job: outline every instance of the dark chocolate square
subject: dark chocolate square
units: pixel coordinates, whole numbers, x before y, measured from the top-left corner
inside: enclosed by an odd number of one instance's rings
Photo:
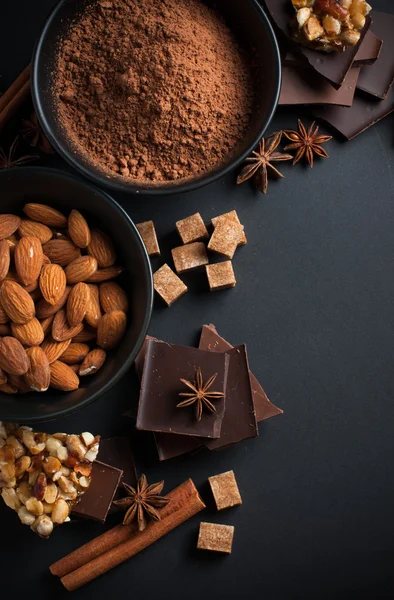
[[[160,461],[163,461],[196,451],[204,447],[204,443],[203,439],[189,436],[163,433],[154,433],[155,441]]]
[[[325,79],[309,68],[297,68],[286,66],[282,66],[282,86],[279,101],[279,105],[308,105],[312,104],[319,105],[329,105],[351,106],[352,104],[360,71],[360,68],[352,68],[347,75],[344,82],[341,87],[337,90]]]
[[[130,442],[127,437],[112,437],[114,438],[101,439],[98,457],[98,460],[111,466],[123,471],[122,479],[121,481],[135,488],[138,480],[135,465],[134,458]],[[113,500],[117,500],[125,495],[122,486],[119,486]],[[111,508],[111,512],[117,509],[114,504]]]
[[[137,429],[159,432],[211,438],[219,438],[222,424],[225,406],[225,398],[214,400],[217,413],[212,413],[204,409],[200,422],[195,419],[195,407],[176,408],[182,400],[180,393],[191,391],[179,380],[182,378],[189,381],[194,382],[197,369],[201,368],[204,382],[216,373],[217,377],[210,390],[226,393],[226,388],[229,358],[222,354],[216,355],[214,360],[211,353],[191,347],[180,346],[149,340],[147,346],[142,379],[139,405],[137,419]]]
[[[72,514],[79,517],[92,519],[104,523],[106,519],[116,492],[121,481],[123,471],[99,461],[95,461],[92,466],[92,478],[90,486],[73,510]]]
[[[374,33],[384,42],[377,62],[373,65],[362,69],[359,77],[357,88],[377,98],[385,99],[394,79],[394,15],[373,11],[373,22],[371,28]]]

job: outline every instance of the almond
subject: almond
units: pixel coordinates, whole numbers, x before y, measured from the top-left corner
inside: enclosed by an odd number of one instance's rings
[[[37,318],[41,319],[45,319],[55,314],[66,304],[68,296],[72,287],[66,286],[64,293],[57,303],[53,305],[49,303],[43,298],[37,303],[36,310],[36,314]],[[1,299],[1,293],[0,295],[0,301]]]
[[[54,318],[54,314],[40,321],[45,337],[50,330],[51,330],[52,324]]]
[[[23,289],[25,289],[29,294],[33,292],[38,289],[38,279],[36,279],[30,284],[26,285],[22,285]],[[19,283],[19,281],[16,282]]]
[[[41,291],[38,286],[36,289],[29,293],[33,301],[34,302],[38,302],[42,297]]]
[[[58,360],[63,353],[68,347],[71,343],[71,339],[61,342],[57,342],[51,337],[47,337],[49,338],[45,339],[42,345],[42,349],[45,353],[47,357],[50,364]]]
[[[38,279],[43,263],[43,252],[41,242],[37,237],[30,236],[26,236],[21,238],[15,249],[14,257],[16,270],[20,281],[26,286],[33,283]]]
[[[50,365],[50,373],[51,371],[50,383],[51,387],[64,391],[71,391],[77,389],[79,386],[79,378],[69,366],[64,363],[60,361],[56,361]]]
[[[0,240],[7,238],[13,234],[19,227],[21,222],[20,218],[14,215],[10,214],[0,214]]]
[[[75,373],[78,375],[79,374],[80,364],[70,364],[72,365],[68,365],[73,371]]]
[[[39,346],[43,342],[44,338],[44,332],[40,323],[37,318],[33,318],[29,323],[21,324],[11,323],[12,335],[24,345],[27,346]]]
[[[39,283],[40,288],[43,298],[52,306],[58,303],[63,296],[66,288],[66,276],[62,267],[57,264],[49,264],[43,266],[40,274]]]
[[[68,239],[53,239],[43,245],[43,252],[49,259],[53,263],[58,264],[63,267],[67,266],[71,262],[80,257],[80,249],[76,246]]]
[[[0,301],[3,308],[9,317],[14,323],[23,324],[31,320],[35,315],[35,308],[34,303],[28,292],[21,286],[17,283],[6,279],[2,284],[0,290]]]
[[[77,326],[71,327],[68,322],[65,309],[61,309],[55,316],[52,325],[52,336],[56,341],[61,342],[66,340],[71,339],[77,335],[82,331],[83,327],[83,322],[79,323]]]
[[[24,377],[26,384],[29,385],[30,389],[37,392],[43,392],[48,389],[50,382],[50,368],[47,355],[41,347],[31,347],[26,352],[30,363],[29,368]]]
[[[43,254],[43,265],[46,265],[51,264],[51,261],[47,255]]]
[[[96,329],[94,329],[90,327],[85,325],[80,333],[75,336],[72,341],[76,343],[85,343],[96,339],[97,332]]]
[[[0,368],[11,375],[22,375],[27,372],[29,365],[29,361],[25,350],[19,341],[12,337],[6,336],[0,340]]]
[[[0,324],[0,337],[8,336],[12,335],[11,328],[9,323],[5,323],[7,324]]]
[[[88,306],[86,312],[85,319],[88,324],[92,327],[97,328],[100,319],[102,315],[101,310],[99,299],[99,289],[97,285],[87,284],[90,292]]]
[[[18,389],[7,383],[0,385],[0,392],[2,392],[8,394],[16,394],[18,391]]]
[[[113,265],[113,266],[97,270],[87,281],[89,283],[98,283],[116,278],[118,276],[124,271],[123,267]]]
[[[68,365],[72,365],[78,363],[82,363],[89,352],[89,347],[87,344],[79,343],[71,343],[65,351],[61,355],[61,361]]]
[[[33,203],[29,203],[24,206],[23,210],[28,217],[32,220],[42,223],[50,227],[58,227],[62,228],[67,226],[67,218],[59,211],[49,206],[42,204]]]
[[[12,257],[16,246],[19,241],[19,240],[14,233],[12,235],[6,238],[10,248],[11,255]]]
[[[73,287],[68,298],[67,305],[67,319],[70,326],[74,327],[82,322],[85,317],[89,301],[90,291],[87,284],[80,282]]]
[[[123,311],[117,310],[104,314],[99,323],[97,333],[97,342],[100,347],[106,350],[113,348],[119,343],[125,332],[127,323],[127,319],[126,315]]]
[[[9,322],[9,318],[7,314],[4,310],[0,299],[0,323],[1,325],[5,324]]]
[[[128,310],[128,303],[127,296],[123,289],[115,282],[107,282],[101,283],[99,289],[100,302],[102,309],[103,307],[104,312],[108,313],[116,310],[120,310],[126,313]]]
[[[28,236],[33,236],[37,237],[40,241],[42,245],[49,241],[52,237],[52,233],[51,229],[44,224],[29,220],[22,220],[22,221],[18,229],[18,232],[21,237]]]
[[[0,368],[0,385],[2,385],[6,383],[7,381],[7,376],[5,372]]]
[[[18,390],[18,393],[27,393],[31,392],[31,389],[29,385],[25,382],[24,377],[23,375],[9,375],[7,382],[7,383]]]
[[[97,348],[87,354],[80,367],[79,372],[79,376],[84,376],[91,375],[97,372],[103,365],[106,359],[106,353],[103,349]]]
[[[90,256],[83,256],[79,258],[68,264],[65,270],[68,284],[74,284],[79,282],[86,281],[93,275],[97,269],[97,261],[94,257]]]
[[[9,272],[10,262],[10,246],[7,240],[5,239],[0,241],[0,281],[4,280]]]
[[[106,234],[99,230],[96,229],[91,232],[91,240],[87,248],[88,254],[97,259],[98,266],[101,268],[105,268],[114,265],[116,258],[114,247],[111,240]]]
[[[68,221],[68,232],[74,244],[80,248],[86,248],[89,244],[91,240],[91,232],[86,220],[80,212],[76,210],[72,210],[69,216]]]

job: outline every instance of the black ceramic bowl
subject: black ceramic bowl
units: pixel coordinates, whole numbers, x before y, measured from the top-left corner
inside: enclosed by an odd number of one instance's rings
[[[73,207],[80,210],[91,224],[98,226],[110,236],[115,244],[119,264],[126,269],[117,280],[127,292],[130,304],[127,331],[119,346],[108,353],[106,362],[100,371],[94,376],[81,378],[81,389],[68,393],[50,389],[44,393],[31,393],[20,395],[10,395],[0,392],[0,420],[30,423],[48,420],[64,416],[91,403],[118,381],[131,365],[143,343],[151,317],[153,292],[152,276],[149,259],[145,247],[135,226],[122,208],[106,193],[80,179],[53,169],[35,168],[28,167],[0,172],[0,188],[1,192],[0,213],[12,213],[22,215],[22,208],[26,202],[35,202],[46,203],[68,214]]]
[[[115,190],[129,193],[162,194],[185,192],[208,184],[240,165],[256,146],[268,127],[277,106],[281,82],[281,73],[279,51],[272,28],[265,14],[256,0],[203,0],[213,5],[221,12],[241,43],[254,56],[253,65],[257,101],[247,135],[227,160],[213,170],[192,179],[186,179],[166,184],[139,184],[115,175],[111,176],[97,168],[85,158],[71,145],[59,123],[55,106],[56,100],[53,90],[53,74],[56,70],[56,56],[59,38],[66,32],[69,24],[90,0],[61,0],[49,17],[35,49],[32,66],[32,87],[33,99],[38,118],[47,136],[57,152],[82,174],[102,186],[107,186]]]

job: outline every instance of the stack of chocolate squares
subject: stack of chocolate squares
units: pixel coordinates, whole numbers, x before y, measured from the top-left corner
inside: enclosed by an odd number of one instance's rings
[[[276,31],[281,53],[283,79],[279,105],[309,105],[314,117],[327,123],[348,140],[353,138],[389,114],[394,110],[394,15],[371,10],[365,18],[365,24],[361,30],[357,45],[339,49],[344,51],[323,52],[319,50],[317,42],[304,45],[294,40],[294,7],[304,5],[307,10],[313,10],[314,3],[288,0],[265,0],[263,3]],[[346,7],[351,2],[331,2],[325,2],[332,10]]]
[[[180,346],[167,343],[148,336],[135,362],[137,373],[141,380],[141,388],[136,429],[154,432],[160,460],[165,460],[206,447],[211,450],[221,449],[258,435],[257,423],[284,412],[272,404],[259,383],[249,369],[246,345],[234,347],[220,336],[213,325],[203,325],[199,348]]]

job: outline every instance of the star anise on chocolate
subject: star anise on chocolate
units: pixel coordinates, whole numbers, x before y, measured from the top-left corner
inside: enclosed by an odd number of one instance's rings
[[[282,136],[282,132],[277,132],[267,139],[263,138],[260,142],[258,150],[253,151],[252,155],[246,159],[246,163],[237,179],[237,184],[240,184],[253,177],[253,181],[257,187],[263,194],[267,194],[268,182],[268,174],[274,175],[278,178],[284,178],[283,174],[271,163],[286,161],[293,159],[292,155],[276,151],[281,141]]]
[[[197,421],[201,420],[204,406],[212,413],[216,413],[216,409],[211,400],[219,399],[224,397],[224,393],[217,391],[209,391],[217,377],[217,373],[213,375],[204,383],[200,366],[196,371],[195,381],[191,382],[185,379],[180,379],[181,382],[193,391],[191,392],[183,392],[178,395],[187,399],[177,404],[177,408],[182,408],[191,406],[195,404],[195,417]]]
[[[113,502],[115,505],[127,510],[123,522],[124,525],[129,525],[133,520],[137,519],[138,523],[138,530],[143,531],[146,527],[148,518],[157,521],[161,520],[159,512],[155,509],[165,507],[171,500],[160,495],[164,486],[164,481],[159,482],[148,486],[146,475],[142,475],[138,482],[136,489],[125,483],[122,484],[129,496]]]
[[[318,135],[319,128],[314,121],[307,131],[301,120],[298,120],[298,131],[288,130],[283,132],[285,135],[292,143],[286,146],[283,150],[297,150],[296,154],[293,161],[293,166],[304,157],[304,155],[311,168],[313,167],[314,159],[314,154],[324,158],[329,158],[328,154],[321,144],[325,143],[332,139],[332,136],[324,135]]]
[[[9,149],[8,154],[0,146],[0,170],[11,168],[38,159],[38,156],[32,155],[26,155],[16,158],[16,154],[19,138],[19,136],[17,136]]]
[[[47,138],[43,132],[39,123],[35,112],[34,111],[29,119],[24,119],[22,123],[21,134],[29,143],[32,147],[35,147],[42,152],[48,154],[53,154],[54,152]]]

